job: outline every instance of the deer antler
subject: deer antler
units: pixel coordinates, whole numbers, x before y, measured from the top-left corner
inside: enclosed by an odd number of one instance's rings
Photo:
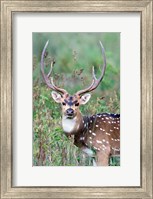
[[[41,59],[41,70],[43,78],[48,87],[51,88],[51,89],[56,91],[62,94],[66,94],[67,92],[67,91],[63,89],[56,86],[53,81],[53,77],[51,77],[51,82],[49,78],[51,76],[54,63],[55,63],[53,59],[53,61],[51,61],[51,65],[50,70],[47,76],[44,71],[44,57],[46,49],[48,45],[49,41],[47,41],[42,52]]]
[[[83,90],[78,91],[76,94],[77,95],[83,95],[85,93],[90,92],[97,88],[100,83],[102,80],[104,76],[106,68],[106,60],[105,51],[103,46],[101,42],[102,41],[99,41],[100,43],[101,48],[102,52],[102,54],[104,62],[102,70],[101,75],[98,79],[96,78],[94,70],[94,65],[92,69],[92,73],[93,79],[91,85],[87,88]]]

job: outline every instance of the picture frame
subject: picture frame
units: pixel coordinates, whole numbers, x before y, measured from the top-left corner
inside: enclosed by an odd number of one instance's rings
[[[81,1],[34,1],[30,0],[20,1],[13,1],[1,0],[1,70],[0,77],[1,81],[0,85],[1,91],[1,118],[0,116],[1,124],[1,160],[0,164],[1,168],[1,198],[28,198],[103,198],[152,198],[152,180],[153,182],[152,173],[152,168],[153,164],[152,157],[153,153],[152,148],[153,143],[152,142],[152,91],[152,48],[153,44],[152,39],[152,0],[132,1],[134,0],[124,1]],[[12,15],[16,12],[31,12],[29,13],[38,12],[110,12],[139,12],[141,15],[141,186],[137,187],[33,187],[13,187],[12,182],[13,176],[14,176],[12,167],[13,155],[12,148],[13,150],[12,122],[13,124],[13,104],[12,100],[13,96],[12,86],[12,65],[13,61],[12,52],[13,48],[12,37],[12,28],[13,24],[12,19]]]

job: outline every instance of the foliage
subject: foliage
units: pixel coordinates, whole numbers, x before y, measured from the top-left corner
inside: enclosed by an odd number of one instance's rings
[[[92,94],[92,98],[88,104],[84,106],[81,106],[81,110],[84,115],[90,115],[103,112],[120,113],[120,91],[119,93],[120,82],[119,73],[120,75],[119,50],[119,33],[40,33],[33,33],[33,165],[54,166],[88,166],[92,165],[92,159],[88,157],[77,148],[73,143],[73,138],[68,138],[63,132],[61,126],[61,109],[60,105],[54,102],[51,97],[50,92],[51,92],[43,82],[40,71],[40,63],[41,53],[45,43],[49,38],[50,42],[47,51],[48,55],[45,60],[46,72],[49,70],[50,62],[52,58],[57,58],[53,74],[55,83],[64,88],[72,94],[78,90],[88,86],[91,81],[91,66],[94,64],[97,76],[99,75],[102,61],[100,50],[97,40],[101,40],[105,48],[107,59],[107,68],[104,79],[98,88]],[[119,160],[112,158],[109,163],[114,166],[119,164]]]

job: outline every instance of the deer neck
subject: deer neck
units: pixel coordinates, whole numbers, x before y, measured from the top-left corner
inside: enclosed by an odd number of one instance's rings
[[[66,134],[71,134],[69,135],[73,134],[77,134],[77,133],[82,131],[84,128],[84,118],[81,113],[82,112],[78,112],[76,116],[72,119],[66,118],[63,114],[62,121],[62,125],[63,129]]]

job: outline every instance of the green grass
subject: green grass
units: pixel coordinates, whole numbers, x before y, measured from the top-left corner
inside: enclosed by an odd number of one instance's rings
[[[61,108],[59,104],[55,103],[51,97],[51,90],[47,88],[42,79],[40,71],[40,61],[41,53],[47,39],[51,40],[47,49],[48,55],[45,60],[46,68],[46,73],[49,69],[50,61],[54,57],[56,61],[53,74],[56,84],[65,88],[69,93],[73,94],[80,89],[87,87],[91,81],[91,69],[93,64],[95,67],[97,77],[100,73],[100,68],[102,61],[99,45],[97,41],[101,40],[105,48],[107,59],[107,68],[104,79],[97,89],[92,94],[91,100],[85,105],[81,106],[81,110],[84,115],[90,115],[103,112],[120,113],[120,66],[119,59],[120,45],[119,41],[120,37],[118,33],[53,33],[33,33],[33,165],[46,166],[88,166],[92,165],[92,159],[88,157],[77,148],[73,143],[73,138],[67,138],[63,132],[61,126]],[[110,165],[115,166],[120,164],[119,158],[110,158]]]

